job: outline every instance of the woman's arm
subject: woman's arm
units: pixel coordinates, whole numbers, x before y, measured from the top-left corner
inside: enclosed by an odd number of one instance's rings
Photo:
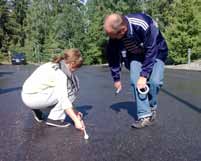
[[[84,125],[82,119],[80,119],[80,116],[76,114],[72,107],[71,108],[67,108],[65,111],[68,116],[72,119],[74,123],[76,128],[83,131],[84,129]]]
[[[56,77],[57,77],[56,81],[56,85],[55,90],[57,97],[58,101],[60,101],[61,105],[61,107],[65,112],[73,121],[76,128],[83,131],[84,129],[84,124],[83,124],[81,119],[80,119],[76,113],[73,108],[73,105],[69,99],[67,93],[68,93],[67,90],[67,78],[62,71],[58,70],[56,73]]]

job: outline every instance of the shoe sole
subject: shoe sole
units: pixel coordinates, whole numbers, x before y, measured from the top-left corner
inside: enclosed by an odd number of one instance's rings
[[[46,125],[47,125],[55,127],[60,127],[63,128],[68,127],[72,124],[69,123],[65,125],[58,125],[53,123],[47,122],[46,121]]]
[[[140,129],[143,128],[150,126],[154,124],[153,122],[154,120],[150,122],[146,124],[145,124],[142,126],[137,126],[134,124],[131,125],[132,128]]]

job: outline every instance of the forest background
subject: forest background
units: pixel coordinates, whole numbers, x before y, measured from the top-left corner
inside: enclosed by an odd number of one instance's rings
[[[0,63],[10,59],[10,55],[14,52],[24,52],[29,62],[41,63],[51,60],[54,56],[62,53],[63,49],[75,47],[80,49],[83,55],[86,64],[101,64],[106,63],[104,49],[108,38],[103,31],[103,22],[105,15],[115,12],[124,14],[140,12],[144,12],[152,16],[158,23],[159,27],[167,41],[169,49],[169,54],[167,64],[174,64],[187,63],[187,53],[190,48],[191,52],[191,60],[201,59],[201,0],[90,0],[86,1],[70,0],[0,0]]]

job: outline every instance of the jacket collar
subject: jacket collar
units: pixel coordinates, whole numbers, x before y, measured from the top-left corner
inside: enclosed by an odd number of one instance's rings
[[[64,60],[62,60],[61,62],[60,60],[59,67],[64,73],[66,75],[70,78],[72,77],[72,73],[69,69],[65,64]]]
[[[125,19],[127,24],[127,32],[125,36],[127,37],[131,37],[133,34],[133,29],[131,23],[130,24],[129,20],[127,16],[124,16]]]

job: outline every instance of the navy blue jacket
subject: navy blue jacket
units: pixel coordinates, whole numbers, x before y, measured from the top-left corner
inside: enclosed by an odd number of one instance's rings
[[[149,78],[152,71],[153,66],[156,60],[156,59],[160,59],[165,62],[168,52],[168,48],[166,43],[161,33],[158,28],[157,24],[149,15],[142,13],[138,13],[134,14],[130,14],[125,16],[124,17],[127,23],[128,28],[127,32],[123,38],[119,40],[115,39],[109,39],[106,49],[106,52],[113,79],[116,81],[120,80],[121,63],[124,61],[126,68],[130,69],[130,61],[135,60],[142,62],[142,70],[140,76],[144,77]]]

